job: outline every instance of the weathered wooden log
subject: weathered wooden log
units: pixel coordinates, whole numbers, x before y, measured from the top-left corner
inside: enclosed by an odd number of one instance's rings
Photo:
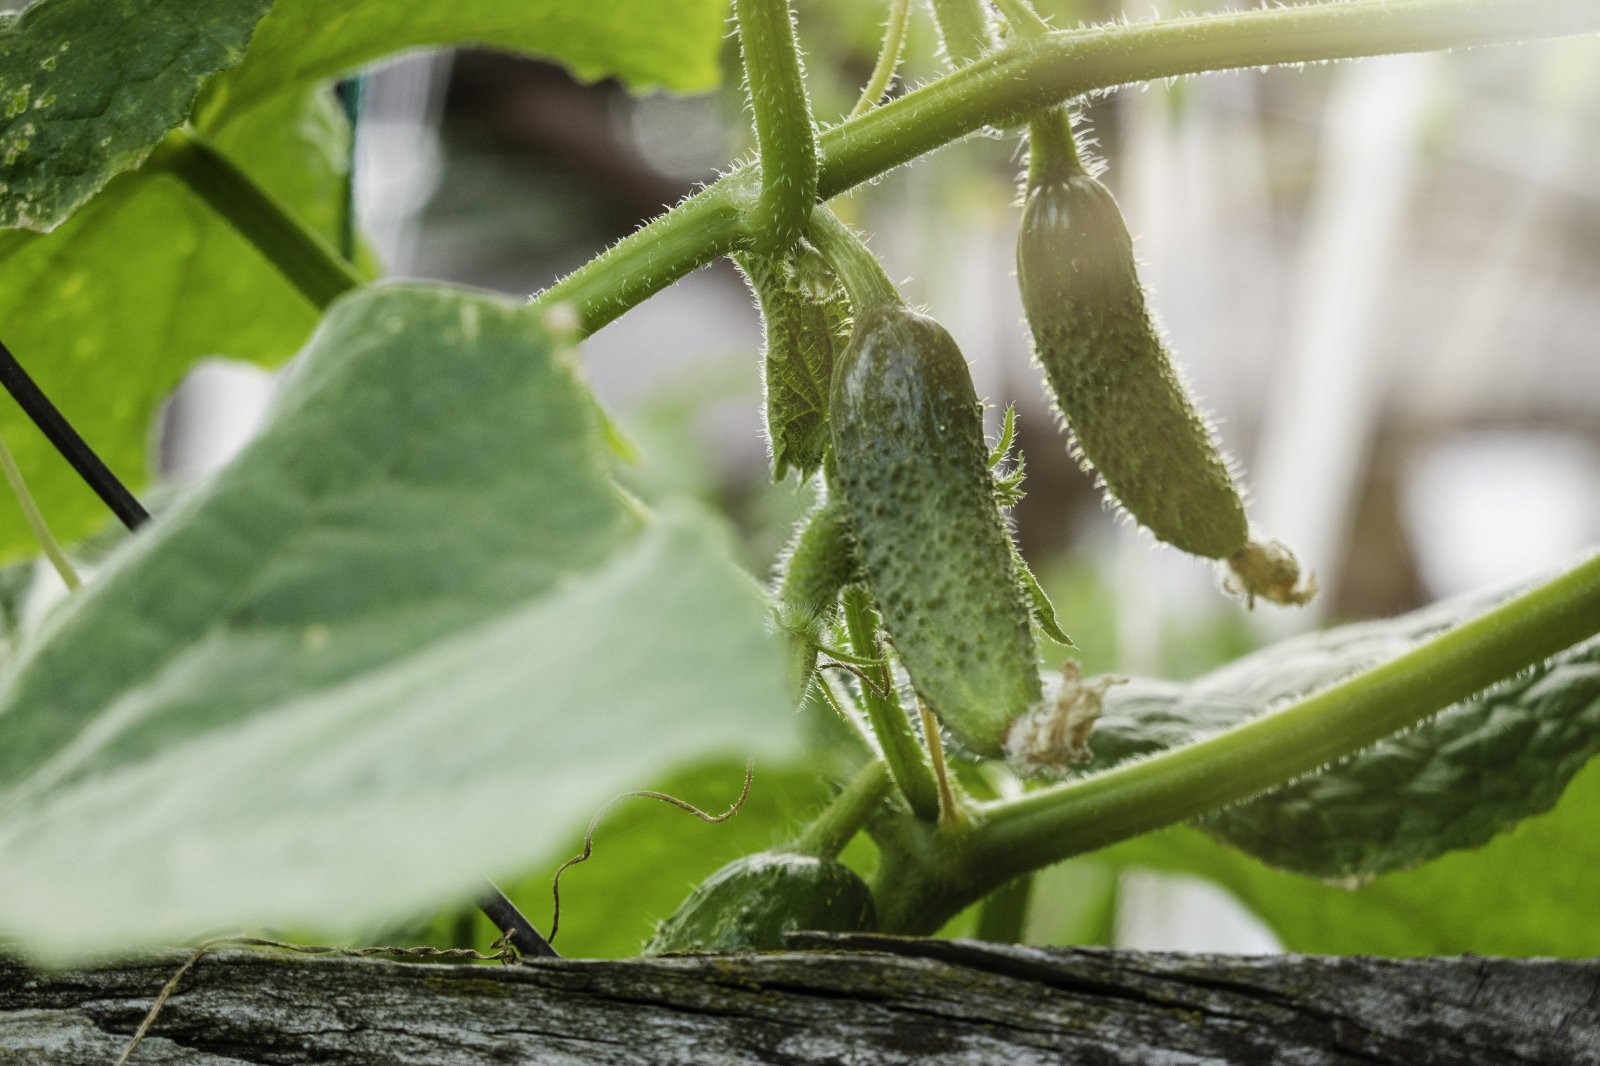
[[[619,961],[539,960],[526,965],[432,965],[224,950],[208,955],[186,975],[132,1060],[135,1064],[276,1064],[683,1063],[1028,1063],[1160,1064],[1197,1063],[1600,1064],[1600,960],[1184,955],[1088,949],[1052,949],[882,937],[801,935],[794,951],[752,956],[693,956]],[[0,962],[0,1062],[110,1066],[184,954],[89,970],[34,972],[14,962]]]

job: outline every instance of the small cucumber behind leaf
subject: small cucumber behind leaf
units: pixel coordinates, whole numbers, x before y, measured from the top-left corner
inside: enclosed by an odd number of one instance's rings
[[[1097,471],[1108,494],[1157,537],[1195,555],[1227,561],[1241,592],[1281,603],[1304,603],[1315,589],[1297,587],[1299,569],[1287,548],[1251,542],[1243,501],[1207,421],[1193,404],[1153,321],[1137,273],[1130,236],[1111,191],[1079,166],[1066,127],[1036,123],[1034,155],[1017,249],[1018,281],[1036,352],[1085,468]]]
[[[785,933],[801,930],[837,932],[872,931],[876,926],[876,912],[870,889],[856,873],[839,862],[789,852],[765,852],[736,859],[701,883],[675,913],[663,922],[643,950],[645,955],[772,950],[783,949]]]
[[[831,408],[832,444],[840,490],[856,536],[860,560],[889,637],[916,690],[957,740],[975,754],[1001,755],[1010,723],[1039,703],[1041,693],[1027,606],[1013,565],[1010,538],[995,503],[978,402],[966,363],[952,338],[937,322],[897,304],[884,304],[860,314],[833,381]]]
[[[1411,867],[1455,849],[1474,847],[1555,804],[1573,775],[1600,750],[1600,639],[1593,639],[1443,711],[1421,726],[1396,734],[1334,765],[1256,798],[1197,820],[1200,828],[1272,865],[1331,880],[1362,878]],[[1094,735],[1092,771],[1184,744],[1237,724],[1389,659],[1481,613],[1512,593],[1505,591],[1453,600],[1392,619],[1348,625],[1283,641],[1186,684],[1135,680],[1107,691]]]

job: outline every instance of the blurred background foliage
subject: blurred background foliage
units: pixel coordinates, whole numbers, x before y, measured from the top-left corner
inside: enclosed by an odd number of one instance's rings
[[[926,305],[960,341],[992,416],[1016,402],[1030,494],[1016,512],[1021,539],[1087,669],[1187,678],[1272,638],[1335,620],[1391,614],[1468,589],[1529,575],[1600,539],[1600,186],[1600,40],[1579,40],[1206,77],[1100,95],[1082,106],[1177,351],[1253,489],[1252,516],[1262,531],[1290,542],[1324,587],[1309,611],[1248,613],[1218,593],[1209,568],[1122,525],[1068,455],[1031,363],[1012,271],[1019,150],[1015,130],[975,136],[836,201],[841,214],[863,229],[911,301]],[[481,51],[411,55],[344,86],[356,107],[352,191],[361,234],[387,274],[452,280],[512,293],[531,294],[682,197],[752,147],[730,38],[720,93],[632,98],[616,83],[578,84],[557,66]],[[1600,801],[1600,767],[1590,766],[1557,809],[1476,850],[1366,886],[1329,885],[1269,870],[1180,827],[1042,872],[1020,902],[1018,935],[1031,942],[1257,950],[1600,953],[1600,923],[1580,923]],[[736,523],[745,565],[764,576],[812,495],[808,486],[771,485],[760,427],[759,325],[741,280],[721,261],[658,295],[584,344],[581,366],[640,455],[623,477],[645,499],[686,492],[712,503]],[[643,799],[617,805],[599,827],[594,857],[565,876],[559,949],[582,956],[630,955],[696,882],[734,856],[779,844],[829,797],[826,754],[807,766],[760,766],[745,810],[717,826]],[[164,417],[154,448],[159,468],[176,481],[210,470],[250,432],[273,385],[265,370],[216,360],[193,372]],[[861,0],[796,0],[816,114],[832,122],[849,110],[878,50],[883,5]],[[740,766],[664,767],[659,780],[637,782],[719,811],[739,792]],[[488,943],[493,931],[474,911],[449,911],[374,934],[395,942]],[[1177,12],[1165,1],[1039,0],[1056,25]],[[52,578],[37,567],[4,572],[8,633],[42,609]],[[930,21],[917,4],[897,92],[940,73]],[[508,878],[502,886],[543,927],[551,869]],[[865,873],[875,863],[871,845],[858,840],[845,857]],[[966,936],[979,928],[976,907],[945,930]],[[1207,885],[1156,878],[1149,870],[1203,876]]]

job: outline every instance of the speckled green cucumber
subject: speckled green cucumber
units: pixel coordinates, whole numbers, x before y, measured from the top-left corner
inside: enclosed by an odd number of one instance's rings
[[[1194,554],[1228,562],[1231,583],[1251,601],[1258,596],[1280,603],[1304,603],[1314,593],[1314,585],[1299,586],[1299,564],[1282,544],[1252,542],[1243,500],[1207,421],[1192,402],[1152,318],[1137,273],[1131,239],[1113,194],[1080,166],[1066,113],[1055,109],[1032,122],[1028,189],[1017,247],[1018,282],[1037,354],[1084,467],[1098,472],[1109,495],[1158,538]]]
[[[1249,537],[1243,502],[1206,422],[1190,400],[1151,319],[1136,272],[1131,241],[1115,200],[1102,183],[1081,171],[1029,189],[1017,249],[1018,280],[1037,355],[1072,434],[1080,461],[1098,472],[1110,494],[1158,538],[1197,555],[1222,559],[1243,548]]]
[[[876,926],[875,905],[869,888],[855,872],[838,862],[790,852],[765,852],[736,859],[702,882],[672,916],[662,922],[643,950],[645,955],[772,950],[784,948],[784,933],[802,930],[841,932],[872,931]]]
[[[978,402],[965,361],[951,336],[936,321],[893,303],[859,313],[848,349],[835,370],[831,404],[831,434],[840,490],[857,539],[859,559],[890,639],[915,688],[956,740],[977,755],[1001,755],[1009,724],[1036,705],[1041,695],[1027,607],[1013,566],[1009,537],[994,501]]]

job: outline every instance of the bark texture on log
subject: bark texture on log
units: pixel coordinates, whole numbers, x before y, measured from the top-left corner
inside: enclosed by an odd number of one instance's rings
[[[1017,947],[968,942],[806,934],[795,945],[817,949],[752,956],[697,956],[625,961],[539,960],[527,965],[425,965],[226,950],[209,955],[188,973],[133,1059],[134,1064],[283,1064],[682,1063],[820,1063],[1335,1064],[1600,1064],[1600,961],[1520,960],[1471,957],[1402,960],[1298,956],[1236,957]],[[0,960],[0,1062],[106,1066],[115,1060],[160,988],[186,955],[171,955],[94,970],[38,973]]]

